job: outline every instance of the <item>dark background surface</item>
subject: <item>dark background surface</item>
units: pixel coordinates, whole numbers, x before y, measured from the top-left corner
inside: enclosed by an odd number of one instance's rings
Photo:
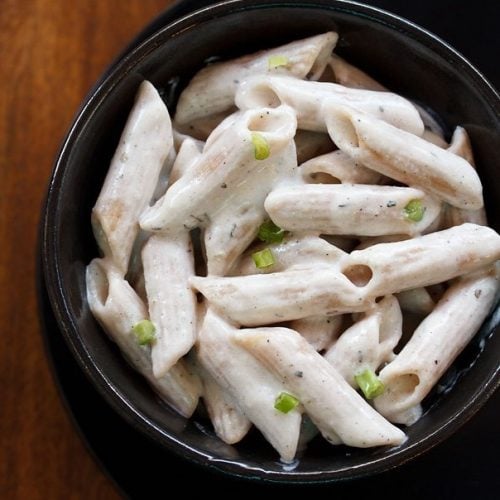
[[[170,488],[180,487],[184,494],[195,493],[201,485],[211,494],[219,489],[236,493],[266,492],[275,495],[290,495],[290,488],[259,483],[242,482],[218,474],[205,471],[163,451],[130,427],[106,405],[77,367],[51,319],[47,313],[47,344],[53,357],[55,370],[62,390],[78,425],[97,457],[124,494],[136,498],[154,497],[156,491],[167,495]],[[377,476],[351,482],[309,487],[293,486],[297,492],[313,494],[321,499],[331,495],[338,499],[378,493],[403,498],[498,498],[500,483],[498,475],[500,439],[498,424],[500,397],[498,392],[482,410],[454,436],[424,455],[397,469]],[[480,8],[470,2],[440,0],[432,2],[377,1],[365,2],[403,16],[440,36],[470,60],[496,87],[500,87],[500,72],[497,62],[500,40],[498,26],[500,19],[500,8],[498,2],[477,2]],[[162,24],[166,19],[182,13],[192,7],[198,7],[214,2],[185,0],[152,24],[152,29]]]

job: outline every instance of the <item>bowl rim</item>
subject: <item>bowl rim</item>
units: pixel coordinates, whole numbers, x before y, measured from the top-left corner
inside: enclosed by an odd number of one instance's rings
[[[71,125],[56,157],[48,186],[40,223],[42,267],[42,272],[51,307],[62,335],[79,366],[111,407],[130,424],[146,436],[174,453],[199,465],[246,479],[258,479],[276,483],[327,483],[349,479],[356,479],[393,469],[418,456],[442,442],[470,419],[484,404],[500,385],[500,365],[490,370],[487,377],[468,400],[466,405],[454,412],[452,416],[432,433],[417,440],[409,446],[394,448],[390,454],[368,460],[358,466],[341,468],[334,471],[272,471],[245,465],[239,461],[217,458],[188,444],[154,423],[150,418],[133,405],[125,394],[114,388],[102,367],[97,365],[79,334],[64,292],[62,272],[59,266],[58,237],[54,228],[60,211],[58,205],[59,192],[67,169],[73,144],[91,120],[97,108],[105,101],[119,83],[145,58],[158,47],[156,41],[166,39],[179,32],[215,18],[262,8],[313,8],[360,17],[396,30],[460,67],[474,83],[476,88],[495,113],[500,118],[500,96],[488,80],[465,58],[446,42],[429,31],[406,19],[379,8],[348,0],[302,0],[295,2],[287,1],[278,3],[271,0],[227,0],[204,7],[164,25],[114,62],[105,72],[85,98]]]

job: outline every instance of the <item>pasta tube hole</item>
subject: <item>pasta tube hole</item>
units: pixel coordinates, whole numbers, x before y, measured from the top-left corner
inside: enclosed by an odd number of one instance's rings
[[[261,107],[276,108],[282,104],[281,100],[276,92],[266,84],[257,85],[251,89],[250,94],[249,100],[251,101],[252,107]]]
[[[363,287],[367,285],[373,277],[373,273],[370,267],[366,265],[352,265],[341,271],[355,286],[359,287]]]
[[[355,125],[354,125],[348,109],[339,108],[335,105],[330,107],[326,102],[326,114],[325,119],[328,131],[332,139],[340,149],[344,149],[339,145],[342,144],[351,150],[359,147],[360,140]]]
[[[420,382],[419,376],[414,373],[407,373],[398,375],[394,378],[386,382],[386,386],[390,388],[390,390],[394,397],[397,396],[398,400],[403,400],[412,396]]]
[[[283,113],[269,109],[262,109],[255,112],[248,122],[247,126],[249,131],[256,132],[279,132],[283,127],[289,126],[286,122],[286,118]]]
[[[98,301],[101,306],[104,306],[109,295],[109,281],[105,270],[96,260],[88,266],[87,275],[87,285],[89,293]]]
[[[315,172],[308,175],[308,179],[306,179],[312,183],[319,184],[341,184],[341,183],[340,179],[328,173],[322,172]]]

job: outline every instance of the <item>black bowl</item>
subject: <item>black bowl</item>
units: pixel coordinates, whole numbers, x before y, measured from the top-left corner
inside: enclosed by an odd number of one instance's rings
[[[89,310],[85,295],[84,268],[97,253],[90,226],[90,213],[105,175],[139,83],[146,77],[160,90],[173,113],[178,92],[207,58],[215,56],[225,58],[333,29],[342,35],[336,52],[370,73],[393,91],[425,104],[442,118],[450,132],[458,123],[466,127],[473,143],[479,172],[485,187],[485,197],[491,225],[498,231],[500,223],[493,203],[500,195],[495,157],[500,149],[500,98],[484,78],[462,57],[438,38],[407,21],[377,9],[351,2],[328,0],[307,0],[280,3],[263,0],[234,0],[206,8],[164,27],[119,61],[88,97],[70,130],[55,164],[42,221],[42,252],[44,277],[53,310],[62,333],[79,364],[110,405],[132,425],[164,447],[203,465],[240,476],[287,482],[317,482],[356,478],[393,468],[422,453],[452,434],[476,412],[500,384],[500,372],[497,354],[500,348],[500,338],[494,335],[500,314],[498,307],[440,382],[441,392],[436,391],[424,401],[425,415],[407,431],[409,439],[401,448],[360,450],[329,446],[319,440],[311,443],[294,468],[284,468],[269,445],[255,431],[237,446],[224,445],[214,434],[208,422],[200,416],[187,421],[160,402],[144,380],[129,367],[116,348],[102,332]]]

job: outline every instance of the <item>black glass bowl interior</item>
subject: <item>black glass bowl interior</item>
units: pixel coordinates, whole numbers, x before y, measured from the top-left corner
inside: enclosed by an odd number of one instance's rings
[[[500,196],[496,159],[500,146],[500,98],[477,71],[443,42],[408,22],[373,8],[349,2],[312,0],[285,2],[235,0],[207,8],[163,28],[119,62],[86,100],[61,149],[50,184],[42,225],[43,270],[52,307],[63,335],[80,365],[109,403],[130,423],[161,445],[201,464],[245,477],[258,477],[274,481],[317,482],[360,477],[394,467],[418,455],[447,437],[469,419],[499,385],[498,354],[500,337],[493,335],[499,313],[498,308],[443,378],[440,391],[434,391],[425,401],[425,416],[407,430],[409,440],[400,448],[360,450],[331,446],[319,439],[311,443],[293,467],[283,467],[273,449],[254,431],[237,446],[224,445],[212,432],[209,422],[200,415],[187,421],[160,402],[144,380],[130,368],[93,319],[85,298],[84,268],[97,253],[90,227],[90,214],[140,82],[147,78],[160,90],[173,113],[178,92],[207,59],[213,57],[227,58],[329,30],[337,30],[341,36],[336,52],[367,71],[392,90],[426,105],[440,115],[450,132],[458,124],[465,126],[473,142],[479,172],[483,181],[490,224],[498,231],[499,223],[494,201]]]

